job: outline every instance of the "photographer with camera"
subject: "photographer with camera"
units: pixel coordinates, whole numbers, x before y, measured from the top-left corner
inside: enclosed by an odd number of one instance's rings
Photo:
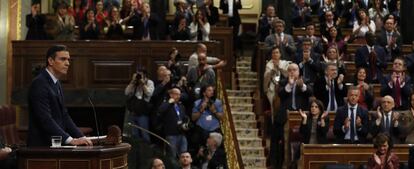
[[[130,113],[129,117],[129,121],[133,124],[139,126],[148,130],[149,128],[149,116],[151,108],[150,103],[149,103],[154,91],[154,85],[153,81],[147,78],[147,73],[145,69],[138,69],[136,73],[133,74],[132,79],[128,85],[125,90],[125,94],[129,97],[127,101],[126,107]],[[139,130],[135,128],[132,131],[132,137],[137,138],[141,138],[150,143],[150,138],[148,134]]]
[[[162,120],[163,126],[163,134],[165,135],[166,139],[171,145],[171,151],[173,156],[177,158],[177,153],[181,153],[187,151],[187,140],[185,136],[185,132],[189,130],[190,126],[190,121],[185,112],[185,107],[180,103],[181,92],[179,88],[174,87],[168,91],[169,96],[168,100],[163,102],[159,107],[157,112],[160,114]]]
[[[223,140],[223,136],[219,133],[215,132],[212,132],[207,139],[206,143],[206,147],[200,147],[200,148],[197,155],[197,161],[200,166],[199,168],[204,169],[227,169],[227,165],[226,155],[224,150],[221,145]]]
[[[219,99],[215,99],[214,88],[212,85],[208,85],[201,88],[201,92],[203,97],[195,101],[192,113],[192,119],[196,124],[196,133],[195,131],[196,136],[192,138],[198,138],[196,145],[204,145],[207,138],[211,132],[220,132],[220,119],[222,119],[223,115],[222,103]]]

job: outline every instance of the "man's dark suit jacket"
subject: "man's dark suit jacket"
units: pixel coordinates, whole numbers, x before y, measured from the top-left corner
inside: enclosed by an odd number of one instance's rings
[[[322,127],[320,124],[321,118],[321,114],[320,114],[317,120],[317,127],[316,131],[317,136],[316,136],[318,144],[326,144],[327,142],[327,134],[329,130],[329,116],[326,116],[324,120],[325,122],[325,127]],[[312,125],[313,121],[312,118],[313,118],[309,113],[307,117],[307,121],[306,125],[303,125],[301,122],[300,131],[299,129],[301,136],[302,134],[303,143],[307,144],[310,142]]]
[[[258,28],[258,41],[263,42],[264,42],[265,38],[269,35],[274,33],[274,31],[272,27],[270,22],[269,21],[269,17],[267,17],[266,15],[261,17],[260,18],[258,22],[259,23]]]
[[[219,13],[218,8],[212,5],[208,6],[209,11],[210,9],[211,15],[208,15],[207,11],[207,7],[205,6],[203,6],[199,9],[203,11],[210,25],[211,26],[216,25],[216,24],[219,20]]]
[[[345,132],[343,132],[342,127],[344,124],[345,119],[348,117],[348,105],[344,105],[337,110],[334,122],[334,133],[336,137],[337,141],[337,143],[342,144],[340,143],[345,143]],[[368,133],[368,126],[369,128],[368,119],[368,111],[363,108],[359,106],[358,105],[356,112],[356,117],[360,117],[362,122],[362,125],[360,129],[356,128],[357,132],[358,140],[359,138],[360,143],[365,143],[366,137]],[[356,118],[355,119],[355,127],[356,125]]]
[[[409,107],[409,98],[411,93],[411,89],[412,83],[410,78],[407,74],[404,78],[405,79],[405,83],[401,90],[400,97],[401,95],[401,106],[397,105],[396,104],[394,108],[397,110],[407,110]],[[380,93],[382,97],[388,95],[392,96],[394,99],[395,102],[396,94],[393,88],[389,88],[391,87],[387,83],[391,81],[391,75],[387,75],[381,84],[381,88]],[[402,83],[401,81],[400,84]]]
[[[357,49],[355,56],[355,63],[357,68],[362,67],[367,68],[367,79],[369,83],[371,83],[373,77],[369,76],[371,75],[371,70],[370,68],[371,64],[375,64],[376,68],[376,72],[378,81],[381,82],[382,80],[383,73],[382,73],[385,69],[387,65],[387,63],[385,59],[385,55],[386,55],[384,48],[378,45],[374,45],[374,49],[376,53],[376,63],[371,63],[369,57],[369,51],[367,46],[366,45]]]
[[[308,105],[309,100],[308,102],[310,96],[312,96],[312,87],[307,84],[306,83],[307,86],[305,91],[301,91],[303,90],[297,86],[296,85],[295,92],[295,99],[296,109],[293,109],[292,105],[293,91],[293,89],[289,94],[285,89],[285,87],[288,83],[288,79],[286,78],[282,78],[279,84],[281,84],[280,85],[278,93],[280,98],[284,98],[282,99],[281,100],[281,109],[287,110],[285,109],[292,110],[297,110],[301,109],[303,110],[307,110],[309,106]]]
[[[26,40],[46,40],[47,38],[46,33],[44,27],[45,22],[46,24],[46,19],[44,15],[43,14],[39,14],[34,17],[33,16],[32,14],[28,14],[27,16],[26,14],[26,26],[28,29],[27,35],[26,36]]]
[[[209,160],[207,169],[215,169],[220,166],[224,167],[223,168],[223,169],[227,169],[227,165],[226,155],[223,149],[219,148],[215,150],[215,152],[211,159]]]
[[[394,48],[391,48],[391,46],[388,50],[386,47],[388,45],[387,38],[387,34],[385,30],[382,30],[380,34],[377,37],[378,44],[382,46],[384,48],[387,55],[392,56],[387,58],[390,59],[387,61],[392,61],[395,57],[400,56],[402,53],[402,40],[401,35],[395,32],[393,32],[391,36],[396,39],[396,45],[398,45]]]
[[[74,138],[84,137],[81,132],[72,120],[67,111],[64,104],[63,93],[62,95],[58,94],[58,87],[53,81],[51,77],[45,69],[40,71],[39,75],[35,77],[29,89],[28,101],[29,107],[29,124],[27,144],[29,146],[51,146],[51,136],[62,136],[62,142],[64,142],[67,138],[71,136]]]
[[[325,76],[323,76],[318,79],[317,80],[314,85],[314,94],[316,98],[322,101],[325,106],[328,106],[329,102],[329,90],[326,89],[327,82],[326,81]],[[346,97],[347,91],[345,84],[343,84],[343,87],[341,91],[337,83],[337,78],[335,78],[334,82],[335,97],[337,104],[338,108],[343,105],[344,105],[344,97]]]
[[[377,118],[375,114],[371,121],[370,128],[370,132],[372,135],[374,139],[379,133],[386,133],[386,130],[384,122],[384,112],[382,117],[381,122],[379,126],[376,125],[376,122]],[[395,112],[396,111],[392,111],[390,122],[391,122],[390,127],[388,132],[394,144],[397,143],[399,143],[399,136],[400,134],[398,125],[397,127],[394,127],[392,120],[392,117]]]
[[[147,24],[149,24],[149,33],[151,40],[160,40],[159,33],[159,28],[160,20],[156,14],[155,13],[151,13]],[[144,31],[145,27],[144,28],[144,23],[142,20],[142,16],[138,16],[134,15],[134,17],[132,17],[130,21],[132,26],[134,26],[133,34],[133,38],[136,39],[140,40],[142,39],[144,35]]]
[[[230,17],[229,20],[229,26],[233,26],[237,27],[241,24],[241,20],[238,9],[242,9],[242,5],[241,0],[239,0],[238,3],[234,2],[233,3],[233,17]],[[224,15],[229,13],[228,9],[229,11],[228,3],[224,2],[227,0],[220,0],[220,3],[219,8],[222,9]]]
[[[164,101],[158,108],[158,113],[160,114],[162,121],[163,125],[163,129],[165,136],[172,136],[181,135],[182,133],[178,126],[177,122],[180,121],[184,122],[184,119],[188,118],[186,115],[185,111],[185,107],[180,103],[178,105],[180,110],[178,111],[180,112],[179,117],[178,117],[173,104],[168,103],[168,101]]]

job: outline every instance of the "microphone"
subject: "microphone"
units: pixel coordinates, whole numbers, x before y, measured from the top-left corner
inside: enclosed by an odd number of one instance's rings
[[[159,139],[168,145],[171,146],[171,144],[166,140],[160,136],[148,130],[137,125],[133,124],[130,122],[127,124],[132,127],[136,128],[150,134]]]
[[[97,118],[97,113],[94,105],[88,92],[88,100],[92,108],[94,116],[95,125],[97,132],[97,141],[99,146],[100,143],[99,137],[100,135],[100,131]]]

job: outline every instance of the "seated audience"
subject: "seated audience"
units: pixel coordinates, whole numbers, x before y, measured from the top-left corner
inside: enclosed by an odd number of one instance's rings
[[[347,94],[347,90],[343,80],[344,80],[344,75],[339,75],[338,77],[338,69],[337,64],[333,63],[328,63],[325,68],[325,74],[318,79],[317,80],[314,85],[314,94],[316,98],[322,101],[324,105],[327,105],[326,110],[329,111],[337,111],[338,107],[340,107],[344,105],[344,98]]]
[[[266,11],[260,18],[258,24],[258,41],[263,42],[267,36],[274,33],[274,30],[272,24],[273,20],[278,19],[278,18],[276,15],[275,7],[273,5],[269,5],[266,7]]]
[[[137,100],[134,105],[127,105],[128,110],[130,111],[130,115],[129,119],[132,124],[136,125],[148,130],[149,128],[149,116],[151,108],[149,103],[154,91],[154,85],[153,81],[147,78],[147,73],[145,69],[140,69],[135,73],[133,75],[131,81],[128,85],[125,90],[125,95],[132,97],[136,97]],[[144,140],[150,143],[150,138],[147,132],[144,132],[136,128],[132,128],[132,134],[133,138],[139,138]]]
[[[299,76],[300,74],[299,70],[299,66],[295,63],[291,63],[288,67],[288,76],[285,78],[281,78],[279,91],[278,92],[279,97],[282,98],[280,104],[280,109],[287,110],[300,110],[298,109],[307,110],[308,108],[308,101],[310,96],[312,96],[312,88],[307,85],[309,84],[305,84],[303,78]]]
[[[171,147],[171,153],[173,157],[177,157],[179,153],[180,154],[187,151],[187,140],[185,134],[188,130],[185,124],[189,122],[190,120],[185,112],[185,107],[180,103],[181,92],[179,88],[173,88],[168,91],[169,99],[163,102],[158,108],[157,112],[161,115],[162,119],[163,127],[163,133],[165,136],[167,141],[171,144],[170,149]]]
[[[93,9],[88,9],[85,14],[87,14],[86,15],[83,22],[80,27],[80,39],[99,39],[100,29],[95,19],[95,13]]]
[[[401,55],[402,53],[402,36],[396,31],[395,24],[395,20],[393,19],[386,19],[384,25],[384,30],[383,28],[377,38],[378,40],[378,44],[382,46],[385,50],[387,55],[387,60],[391,61],[390,60],[395,58]]]
[[[329,128],[329,119],[328,112],[323,110],[325,110],[325,109],[322,102],[321,101],[316,99],[312,99],[310,102],[310,106],[309,113],[304,112],[300,108],[299,112],[302,118],[300,128],[300,135],[301,133],[303,139],[303,143],[308,144],[326,144],[327,142],[327,135]]]
[[[295,0],[294,6],[292,10],[292,22],[294,27],[302,27],[306,26],[306,24],[312,21],[311,14],[311,9],[305,2],[305,0]]]
[[[190,68],[190,69],[187,74],[188,84],[189,86],[195,94],[196,96],[200,96],[200,89],[204,86],[211,85],[215,85],[215,80],[216,76],[214,71],[211,67],[211,66],[207,64],[207,58],[205,53],[201,53],[199,54],[198,55],[198,63],[199,63],[197,67]]]
[[[206,142],[207,142],[206,147],[200,147],[197,156],[200,165],[199,168],[204,169],[213,169],[220,168],[227,169],[227,165],[226,154],[224,150],[221,146],[223,140],[223,136],[219,133],[216,132],[210,133],[208,138]]]
[[[109,39],[122,39],[123,37],[123,29],[124,23],[120,16],[119,11],[119,10],[117,7],[113,6],[109,13],[111,14],[105,19],[105,21],[107,26],[107,30],[106,37]]]
[[[405,59],[407,70],[412,78],[414,75],[414,41],[412,41],[411,48],[411,54],[410,54],[405,57]]]
[[[192,113],[192,119],[196,124],[196,128],[199,139],[197,143],[200,145],[203,145],[205,140],[208,138],[209,133],[216,132],[220,132],[220,121],[223,117],[224,113],[223,114],[222,102],[218,99],[216,99],[214,87],[210,85],[202,86],[200,93],[202,93],[202,97],[194,102]]]
[[[271,47],[278,46],[282,55],[281,55],[283,60],[293,61],[296,52],[296,48],[294,40],[292,36],[286,33],[284,33],[285,27],[285,23],[284,21],[280,19],[275,19],[277,20],[273,20],[272,25],[276,33],[268,35],[265,39],[265,43],[267,47]]]
[[[210,25],[207,19],[202,11],[198,10],[195,14],[195,15],[192,21],[189,26],[190,30],[190,39],[193,41],[209,41],[210,29]]]
[[[31,13],[27,15],[26,16],[26,26],[28,29],[28,31],[26,36],[26,40],[43,40],[47,39],[46,33],[44,29],[44,25],[46,21],[46,19],[44,15],[40,13],[40,2],[38,2],[34,1],[31,6]]]
[[[264,75],[264,80],[263,85],[264,83],[264,92],[266,95],[270,104],[272,121],[273,121],[275,114],[276,116],[274,101],[276,95],[277,89],[276,87],[278,86],[279,82],[282,77],[287,77],[287,71],[288,67],[291,62],[289,61],[281,60],[281,56],[280,49],[277,47],[273,47],[271,51],[271,60],[269,60],[266,64]]]
[[[409,111],[408,111],[405,113],[401,113],[401,117],[399,123],[399,130],[402,137],[402,139],[403,143],[408,144],[413,144],[414,142],[414,93],[411,93],[410,98],[410,106]]]
[[[358,21],[354,22],[353,30],[352,34],[353,38],[358,39],[362,39],[358,41],[360,41],[364,38],[366,33],[368,32],[375,33],[376,29],[375,23],[369,18],[367,12],[363,9],[359,9],[358,11],[357,20]],[[360,43],[362,42],[358,42]]]
[[[408,100],[409,96],[410,96],[412,84],[410,76],[406,75],[405,70],[406,70],[405,66],[405,62],[403,58],[398,57],[394,60],[391,74],[388,75],[384,77],[383,83],[381,85],[381,96],[389,95],[393,97],[395,102],[395,109],[398,110],[407,110],[409,105]]]
[[[358,104],[359,94],[359,90],[356,86],[352,86],[348,89],[347,100],[347,104],[338,108],[335,118],[334,123],[334,133],[336,137],[337,143],[342,144],[350,144],[365,143],[365,140],[368,133],[369,124],[368,123],[368,111],[360,106]]]
[[[362,67],[366,68],[367,70],[368,76],[367,81],[370,83],[378,83],[382,81],[383,73],[387,65],[387,61],[385,56],[385,52],[383,48],[379,45],[375,45],[376,39],[375,35],[371,33],[367,33],[366,37],[365,37],[367,44],[358,48],[355,55],[355,64],[357,68]]]
[[[210,26],[215,26],[216,24],[219,20],[219,15],[218,8],[214,6],[213,1],[214,0],[204,0],[204,5],[201,6],[200,10],[203,11],[203,12],[206,17],[208,22],[209,22]]]
[[[371,86],[367,80],[367,72],[366,68],[362,67],[358,68],[354,77],[353,85],[359,88],[360,93],[358,101],[358,105],[368,110],[371,110],[374,99],[372,86]]]
[[[392,110],[394,109],[394,100],[391,96],[387,95],[388,96],[384,96],[381,100],[381,106],[378,107],[375,115],[372,115],[370,133],[375,137],[376,136],[380,133],[386,134],[386,135],[390,136],[393,143],[400,143],[400,139],[399,124],[400,113],[396,111]]]
[[[57,34],[55,38],[55,40],[73,40],[74,38],[73,32],[75,24],[75,20],[74,20],[73,16],[69,15],[68,12],[68,5],[65,3],[61,3],[58,7],[56,11],[57,11],[56,15],[57,23],[57,30],[58,28]]]
[[[399,159],[397,155],[392,152],[393,145],[392,141],[388,136],[384,134],[380,134],[374,139],[373,143],[376,150],[368,160],[368,162],[367,169],[398,169],[400,168]]]
[[[187,25],[187,22],[185,17],[183,16],[179,16],[178,21],[178,25],[172,25],[170,32],[171,39],[174,40],[190,40],[190,29]]]
[[[188,152],[184,152],[180,154],[179,162],[180,166],[178,169],[197,169],[196,167],[192,165],[193,160],[190,153]]]

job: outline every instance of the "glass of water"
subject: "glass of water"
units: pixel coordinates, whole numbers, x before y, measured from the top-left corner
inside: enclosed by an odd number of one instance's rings
[[[51,139],[52,147],[60,147],[62,142],[62,136],[52,136]]]

